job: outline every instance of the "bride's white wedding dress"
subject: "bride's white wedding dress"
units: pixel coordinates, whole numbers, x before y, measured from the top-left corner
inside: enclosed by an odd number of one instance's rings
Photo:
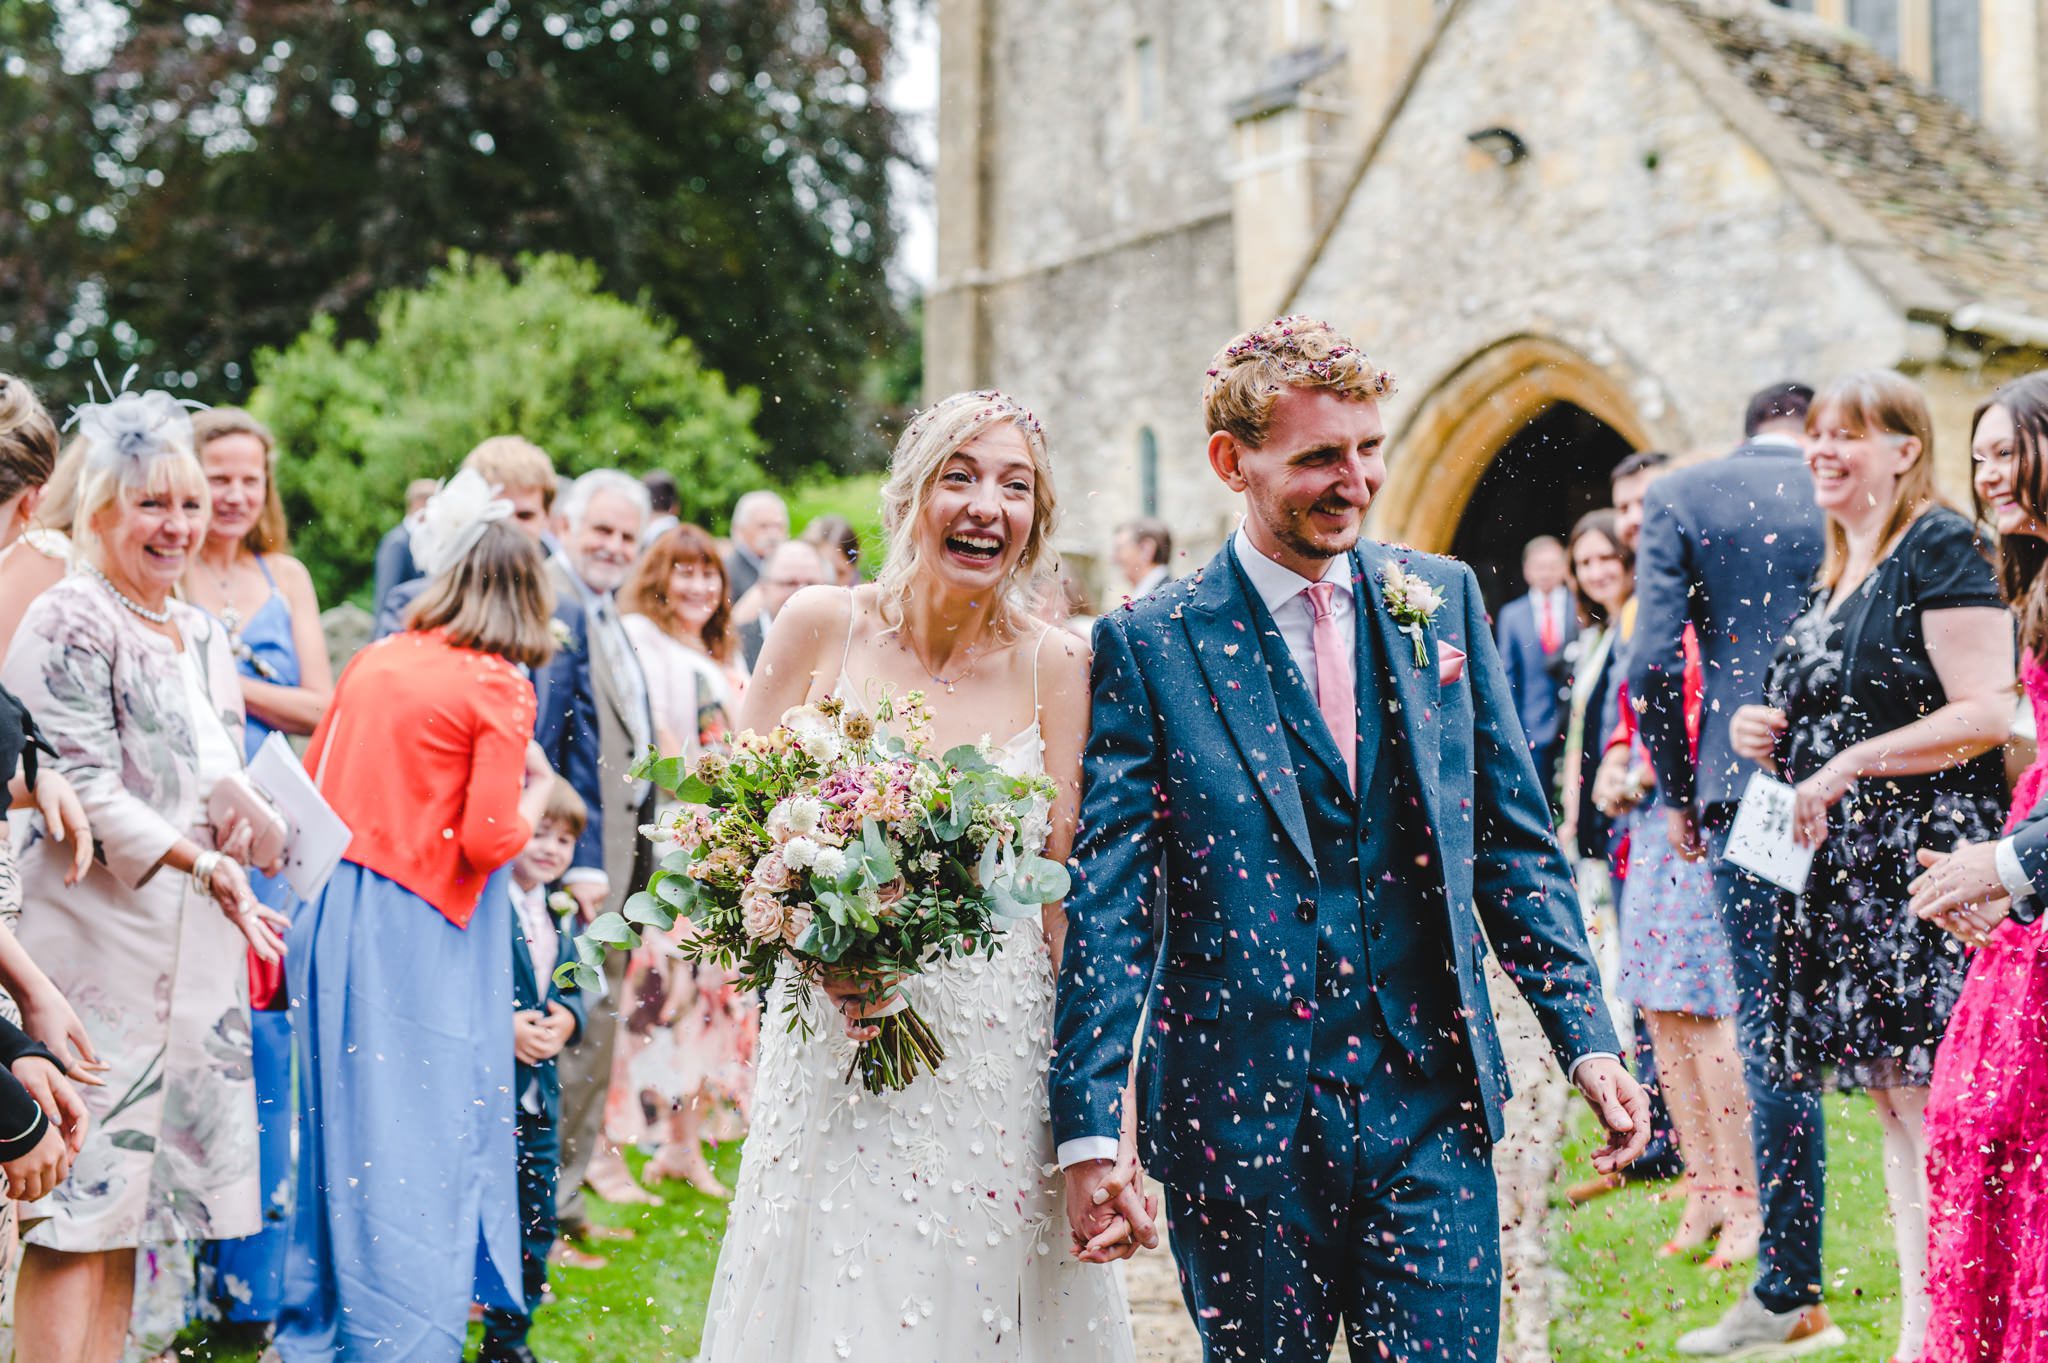
[[[903,991],[935,1029],[947,1053],[942,1066],[902,1091],[871,1095],[846,1077],[854,1046],[821,989],[805,1004],[810,1039],[786,1030],[789,980],[778,978],[764,1016],[752,1119],[712,1289],[699,1363],[853,1360],[869,1363],[1132,1363],[1134,1350],[1121,1276],[1111,1267],[1073,1259],[1049,1119],[1047,1069],[1052,1033],[1055,968],[1036,915],[1011,924],[994,956],[951,960],[905,982]],[[1041,731],[1036,721],[996,750],[998,764],[1018,774],[1043,771]],[[861,699],[843,664],[836,693],[851,704]]]

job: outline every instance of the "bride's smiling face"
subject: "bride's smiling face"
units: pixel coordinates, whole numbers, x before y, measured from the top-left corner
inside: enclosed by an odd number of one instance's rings
[[[1014,423],[1005,422],[981,433],[948,458],[923,496],[918,523],[920,562],[946,583],[971,592],[994,592],[1015,569],[1028,544],[1035,515],[1037,474],[1026,437]]]

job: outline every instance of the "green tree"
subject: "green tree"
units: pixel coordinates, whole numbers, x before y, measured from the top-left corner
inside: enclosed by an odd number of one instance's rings
[[[0,0],[0,109],[34,114],[9,128],[0,182],[0,366],[31,374],[101,356],[112,371],[130,361],[206,400],[235,400],[248,390],[255,352],[288,344],[316,313],[330,315],[341,339],[367,334],[377,295],[419,283],[455,249],[508,264],[525,252],[561,252],[594,262],[611,292],[645,299],[699,345],[713,367],[770,395],[757,425],[779,474],[878,460],[889,401],[873,375],[909,332],[884,276],[897,240],[889,209],[888,170],[905,156],[903,133],[880,94],[890,38],[889,0],[208,0],[178,5],[125,0],[51,6],[40,0]]]
[[[374,338],[341,339],[335,321],[324,316],[286,350],[259,353],[253,407],[272,425],[280,444],[279,483],[300,554],[306,559],[323,602],[351,596],[367,582],[378,538],[397,519],[409,479],[450,474],[468,450],[487,436],[516,432],[543,446],[565,478],[598,466],[667,470],[676,476],[685,517],[723,517],[738,494],[759,482],[756,392],[732,389],[663,318],[601,291],[595,266],[561,256],[522,257],[515,279],[495,263],[458,255],[417,290],[388,292],[374,304]]]

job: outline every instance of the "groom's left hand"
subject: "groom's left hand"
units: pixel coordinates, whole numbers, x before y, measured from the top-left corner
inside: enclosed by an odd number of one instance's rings
[[[1141,1248],[1155,1248],[1159,1242],[1155,1227],[1156,1203],[1144,1193],[1142,1172],[1133,1158],[1121,1154],[1118,1159],[1082,1161],[1064,1170],[1068,1214],[1076,1256],[1084,1262],[1104,1263],[1128,1257]]]
[[[1634,1161],[1647,1147],[1651,1134],[1648,1096],[1642,1087],[1616,1059],[1600,1055],[1581,1062],[1572,1078],[1607,1132],[1607,1143],[1592,1156],[1595,1168],[1603,1174],[1614,1174]]]

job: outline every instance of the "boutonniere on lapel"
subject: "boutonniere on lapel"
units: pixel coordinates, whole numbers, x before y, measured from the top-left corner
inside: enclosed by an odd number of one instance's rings
[[[574,639],[570,627],[559,618],[550,618],[549,627],[552,640],[558,650],[567,651],[572,649]]]
[[[1382,598],[1386,609],[1413,643],[1415,662],[1418,667],[1427,667],[1428,659],[1423,633],[1444,604],[1443,595],[1420,576],[1406,571],[1398,565],[1389,565],[1381,575]]]

